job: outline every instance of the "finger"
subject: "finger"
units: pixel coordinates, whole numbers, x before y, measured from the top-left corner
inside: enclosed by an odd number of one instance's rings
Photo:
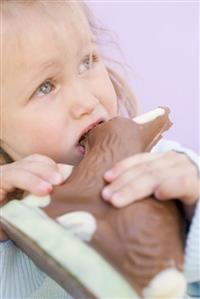
[[[156,188],[155,193],[156,198],[160,199],[161,200],[166,200],[174,198],[175,199],[182,199],[183,202],[189,205],[193,205],[196,201],[200,194],[200,180],[199,180],[194,177],[187,175],[181,175],[174,178],[169,178],[160,183],[158,187]]]
[[[16,188],[17,188],[28,191],[36,195],[41,196],[45,195],[51,192],[52,190],[52,185],[39,177],[30,172],[20,168],[18,169],[11,169],[7,170],[4,174],[6,175],[2,175],[2,186],[4,186],[3,190],[7,192],[10,192]]]
[[[55,161],[48,157],[44,155],[36,154],[34,154],[29,156],[23,159],[26,161],[34,161],[41,162],[47,164],[51,167],[56,171],[58,170],[61,174],[63,178],[63,182],[64,181],[70,176],[73,169],[73,166],[71,165],[60,163],[55,163]],[[55,181],[59,180],[60,179],[56,178]]]
[[[136,169],[130,168],[121,175],[120,175],[110,183],[110,184],[103,188],[102,192],[102,196],[105,200],[109,200],[113,194],[121,189],[126,185],[132,181],[135,180],[136,177],[138,177],[141,171],[141,169]]]
[[[117,177],[123,172],[127,170],[127,168],[133,167],[134,166],[140,163],[148,161],[152,161],[152,160],[156,159],[161,156],[161,154],[153,153],[141,153],[127,158],[115,164],[116,165],[104,173],[104,179],[109,182],[113,180]]]
[[[173,178],[180,177],[182,174],[184,170],[184,166],[180,166],[178,169],[175,164],[175,166],[174,167],[168,168],[164,171],[161,171],[161,169],[150,169],[149,171],[140,173],[134,180],[131,180],[125,185],[120,189],[119,189],[115,192],[112,193],[109,198],[105,198],[105,200],[109,200],[112,204],[118,207],[121,207],[131,203],[132,202],[142,199],[153,194],[162,181],[167,180],[172,177],[172,172],[173,174]]]
[[[157,181],[154,177],[150,176],[146,176],[137,180],[129,183],[123,187],[120,191],[113,193],[109,201],[110,202],[116,207],[123,207],[131,203],[144,198],[152,194],[154,190],[157,185]]]
[[[177,164],[173,159],[169,160],[164,157],[166,156],[160,156],[159,158],[151,160],[147,160],[143,162],[137,164],[133,166],[120,175],[116,178],[108,185],[103,189],[102,194],[103,198],[108,200],[114,192],[116,192],[132,181],[136,180],[135,183],[140,181],[140,179],[145,178],[147,175],[147,179],[151,176],[156,177],[157,181],[161,180],[166,177],[171,175],[172,171],[172,169],[176,170]]]
[[[142,181],[144,180],[148,180],[150,176],[155,176],[156,173],[156,179],[157,177],[157,173],[159,173],[160,168],[158,169],[154,169],[148,168],[148,167],[147,163],[142,164],[136,165],[136,166],[129,169],[119,176],[108,185],[102,190],[102,195],[105,200],[110,200],[113,194],[113,193],[117,192],[124,188],[126,188],[126,186],[130,186],[132,188]]]
[[[63,178],[56,164],[51,164],[38,161],[33,161],[29,160],[31,161],[26,161],[21,167],[21,169],[28,171],[26,172],[31,172],[32,174],[53,185],[59,185],[63,180]]]
[[[22,160],[18,161],[20,162],[25,161],[34,161],[46,163],[52,165],[56,164],[56,162],[52,159],[47,156],[38,154],[33,154],[31,155],[30,155],[26,157]]]
[[[73,167],[70,165],[65,164],[47,163],[35,161],[29,161],[25,163],[27,164],[23,164],[23,169],[33,173],[35,175],[48,182],[53,185],[58,185],[65,181],[71,173]]]
[[[109,182],[110,182],[115,179],[122,173],[129,168],[140,164],[149,162],[150,165],[152,161],[152,165],[157,160],[158,164],[162,162],[163,164],[165,161],[165,165],[171,165],[173,164],[178,166],[183,164],[187,166],[190,164],[192,164],[189,160],[186,155],[175,152],[177,151],[172,150],[167,152],[161,153],[142,153],[132,156],[117,163],[114,167],[107,171],[104,175],[104,179]]]
[[[32,154],[19,161],[15,162],[19,167],[24,169],[28,171],[30,171],[43,179],[54,185],[59,185],[62,181],[62,176],[59,171],[59,169],[55,161],[52,159],[44,155],[36,154]]]

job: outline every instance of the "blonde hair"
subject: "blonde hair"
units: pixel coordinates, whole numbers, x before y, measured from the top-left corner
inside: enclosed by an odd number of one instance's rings
[[[120,101],[127,111],[130,117],[134,117],[137,113],[138,107],[136,98],[133,92],[126,82],[124,78],[116,71],[112,68],[110,67],[106,67],[111,81],[113,85],[120,105]],[[80,5],[87,19],[91,30],[94,34],[95,36],[99,36],[99,42],[101,42],[101,38],[104,34],[110,32],[104,28],[100,27],[97,26],[91,11],[84,1],[80,3]],[[113,65],[116,63],[121,66],[120,62],[119,62],[107,57],[103,57],[105,58],[105,63],[108,59]],[[98,43],[98,38],[97,41]]]
[[[121,108],[126,110],[129,117],[134,117],[137,113],[137,101],[135,96],[131,90],[126,82],[119,73],[110,67],[106,66],[108,72],[109,76],[114,88],[118,99],[118,105],[120,110],[120,106]],[[92,33],[98,38],[96,40],[98,44],[101,40],[101,37],[108,31],[103,28],[98,27],[95,22],[92,13],[89,8],[84,1],[78,1],[72,2],[69,0],[65,0],[65,2],[63,1],[59,3],[68,3],[73,10],[73,12],[76,8],[75,6],[81,9],[87,20],[90,27]],[[16,9],[16,1],[10,0],[0,0],[1,7],[0,7],[4,14],[9,16],[12,15],[12,10]],[[17,4],[28,6],[39,4],[42,6],[45,5],[45,1],[39,0],[20,0]],[[0,145],[0,164],[11,162],[8,158],[8,156],[3,150]],[[105,66],[107,61],[113,63],[117,62],[107,57],[104,57],[105,61]],[[8,4],[12,7],[6,13],[4,9],[6,4]],[[58,0],[55,4],[59,4]],[[117,64],[120,65],[120,63]]]

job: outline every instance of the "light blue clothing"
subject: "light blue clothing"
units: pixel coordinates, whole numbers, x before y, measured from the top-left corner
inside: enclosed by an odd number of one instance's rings
[[[200,282],[193,282],[195,283],[190,283],[188,287],[188,295],[192,298],[199,298],[200,296]]]
[[[55,282],[44,273],[33,263],[31,259],[27,256],[18,248],[14,245],[12,241],[8,241],[0,243],[0,299],[71,299],[71,296],[65,291]],[[191,297],[196,296],[195,298],[200,298],[199,286],[200,278],[200,248],[199,244],[200,236],[200,203],[198,203],[190,228],[187,239],[185,251],[185,273],[189,286],[188,291]],[[196,165],[199,163],[197,155],[196,155],[191,151],[181,147],[177,142],[173,142],[162,139],[153,149],[152,152],[165,152],[170,150],[174,150],[186,153],[189,157]]]

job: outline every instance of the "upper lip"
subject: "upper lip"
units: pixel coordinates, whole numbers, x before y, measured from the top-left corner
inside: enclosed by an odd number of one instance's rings
[[[101,118],[97,119],[97,120],[86,127],[85,128],[81,133],[78,138],[78,142],[76,143],[79,143],[81,139],[82,136],[87,133],[92,129],[98,125],[99,124],[106,121],[105,120],[104,118]]]

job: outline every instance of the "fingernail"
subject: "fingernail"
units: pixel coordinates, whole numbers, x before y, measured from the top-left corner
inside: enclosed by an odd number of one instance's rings
[[[37,188],[39,192],[47,192],[48,190],[48,192],[52,191],[52,185],[44,181],[42,182],[39,184],[38,184]]]
[[[111,196],[112,193],[110,189],[108,188],[104,188],[102,192],[102,195],[105,200],[109,200]]]
[[[161,199],[161,195],[159,191],[160,190],[156,190],[154,193],[154,195],[156,198],[156,199],[160,200]]]
[[[113,175],[113,173],[110,169],[109,171],[106,171],[104,175],[104,178],[107,179],[111,179]]]
[[[58,164],[58,167],[60,172],[62,176],[63,181],[65,181],[71,174],[74,166],[65,164]]]
[[[121,201],[122,197],[120,193],[118,192],[119,193],[114,193],[111,198],[111,202],[115,204],[117,204],[121,203]]]

